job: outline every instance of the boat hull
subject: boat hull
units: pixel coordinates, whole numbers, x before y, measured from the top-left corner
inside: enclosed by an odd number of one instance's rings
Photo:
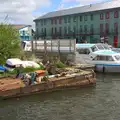
[[[119,65],[115,64],[96,64],[95,67],[96,65],[95,69],[97,72],[110,73],[120,73],[120,63]]]

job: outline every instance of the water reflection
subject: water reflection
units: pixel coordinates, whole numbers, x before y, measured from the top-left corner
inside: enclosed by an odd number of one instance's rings
[[[19,99],[15,99],[3,101],[0,102],[0,120],[40,120],[90,120],[94,120],[92,119],[99,120],[118,120],[120,116],[119,112],[120,110],[120,94],[119,96],[120,90],[120,79],[119,81],[120,75],[118,74],[98,74],[97,77],[97,83],[96,87],[92,87],[73,90],[66,90],[50,93],[45,93],[37,95],[24,97]]]

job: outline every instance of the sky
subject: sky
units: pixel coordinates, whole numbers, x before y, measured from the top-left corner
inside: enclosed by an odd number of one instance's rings
[[[32,25],[34,24],[33,20],[36,18],[49,12],[63,9],[77,6],[81,6],[91,4],[103,2],[110,1],[112,0],[0,0],[0,22],[5,22],[13,24],[28,24]]]

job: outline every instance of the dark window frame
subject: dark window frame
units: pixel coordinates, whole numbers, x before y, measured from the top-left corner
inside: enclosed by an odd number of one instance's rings
[[[106,19],[109,19],[110,17],[110,12],[106,12]]]
[[[114,18],[118,18],[119,16],[119,11],[115,11],[114,14]]]
[[[81,14],[80,19],[81,22],[83,20],[83,16]]]
[[[87,17],[89,16],[85,15],[84,18],[85,21],[87,21]]]
[[[103,20],[104,18],[104,14],[102,13],[100,13],[100,20]]]
[[[93,14],[91,14],[90,18],[91,16],[91,21],[95,20],[94,19]]]

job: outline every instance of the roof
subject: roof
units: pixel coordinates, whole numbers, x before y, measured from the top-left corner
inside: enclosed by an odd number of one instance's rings
[[[31,28],[31,25],[27,25],[17,24],[13,24],[12,26],[17,29],[18,29],[18,30],[23,28],[26,27],[30,26]]]
[[[72,14],[84,13],[96,11],[106,10],[107,9],[120,8],[120,0],[113,0],[109,2],[108,2],[93,4],[80,7],[76,7],[62,10],[50,12],[44,15],[39,17],[40,18],[35,19],[34,21],[41,19],[50,18],[60,16],[64,16]]]
[[[93,53],[95,54],[102,55],[109,56],[113,55],[118,54],[120,55],[120,53],[115,52],[111,50],[100,50]]]
[[[76,48],[89,48],[94,46],[96,44],[76,44]]]

